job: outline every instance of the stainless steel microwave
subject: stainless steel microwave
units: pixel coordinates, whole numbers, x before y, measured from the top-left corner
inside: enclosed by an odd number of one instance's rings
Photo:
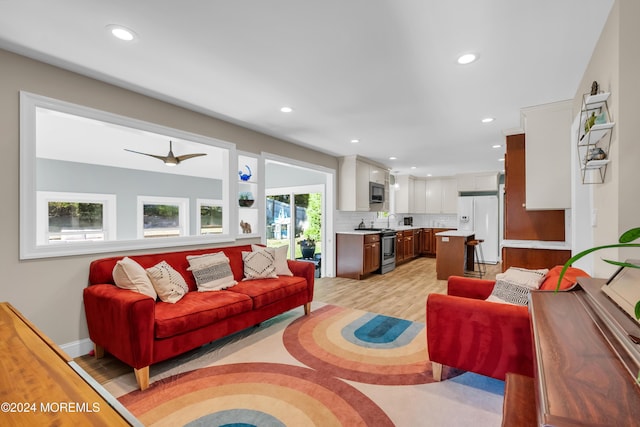
[[[369,203],[371,204],[380,203],[384,203],[385,199],[385,185],[374,182],[370,182],[369,187]]]

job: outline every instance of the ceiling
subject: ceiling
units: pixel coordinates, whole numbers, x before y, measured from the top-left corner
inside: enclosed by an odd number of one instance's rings
[[[358,154],[384,164],[396,172],[423,176],[503,169],[504,132],[520,127],[520,108],[573,98],[614,0],[451,0],[443,1],[421,0],[137,0],[0,0],[0,47],[269,134],[288,141],[337,156]],[[114,38],[105,27],[110,24],[124,25],[139,36],[131,43]],[[479,60],[462,66],[455,62],[460,53],[477,52]],[[294,108],[290,113],[279,112],[284,105]],[[489,124],[480,122],[485,116],[496,119]]]

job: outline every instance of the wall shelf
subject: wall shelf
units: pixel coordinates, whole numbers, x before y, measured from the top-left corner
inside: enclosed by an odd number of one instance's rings
[[[604,182],[607,166],[610,162],[609,155],[613,130],[615,123],[611,121],[608,105],[610,93],[606,92],[593,95],[589,93],[583,95],[582,105],[578,130],[577,145],[582,180],[583,184],[595,184]]]

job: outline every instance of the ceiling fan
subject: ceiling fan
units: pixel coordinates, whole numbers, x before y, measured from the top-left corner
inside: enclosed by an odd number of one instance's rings
[[[140,152],[128,149],[125,150],[133,153],[140,154],[152,157],[160,160],[164,162],[168,166],[174,166],[188,159],[201,156],[206,156],[206,153],[198,153],[175,156],[172,150],[172,141],[169,141],[170,145],[168,155],[164,156]]]

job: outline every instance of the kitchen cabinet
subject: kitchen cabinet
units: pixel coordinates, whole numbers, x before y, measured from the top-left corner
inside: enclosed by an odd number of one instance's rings
[[[486,173],[480,173],[460,174],[456,176],[458,192],[497,192],[498,190],[499,177],[498,172],[488,172]]]
[[[403,233],[403,238],[404,250],[403,252],[404,260],[409,260],[414,258],[414,239],[413,230],[404,230]]]
[[[422,238],[423,230],[421,229],[414,229],[413,232],[413,237],[414,245],[413,256],[416,257],[420,256],[422,253],[422,247],[423,243]]]
[[[426,228],[422,230],[422,248],[421,253],[425,255],[435,255],[434,240],[433,242],[434,236],[432,228]]]
[[[528,108],[521,110],[524,125],[526,142],[525,149],[525,206],[527,210],[558,209],[569,209],[571,205],[571,137],[572,107],[573,101],[569,100]]]
[[[404,261],[405,257],[404,234],[402,231],[400,231],[396,233],[396,264],[398,264]]]
[[[447,213],[452,214],[457,213],[457,202],[458,194],[457,181],[455,177],[448,177],[444,178],[426,179],[426,213],[437,214]]]
[[[414,212],[414,199],[415,177],[408,175],[396,175],[395,178],[396,185],[394,189],[395,193],[394,210],[395,213],[400,213],[409,214]]]
[[[413,204],[413,210],[409,213],[419,214],[423,214],[427,212],[426,195],[426,180],[424,179],[417,178],[414,180],[413,193],[413,198],[412,196]]]
[[[565,241],[565,210],[527,210],[525,206],[525,134],[516,134],[507,136],[507,148],[505,160],[505,173],[504,238],[508,240],[559,241]],[[520,265],[524,268],[528,266]]]
[[[381,256],[381,239],[380,234],[342,233],[338,233],[336,240],[336,273],[337,277],[344,277],[348,278],[359,279],[368,274],[374,272],[380,268]]]
[[[550,269],[555,266],[562,265],[571,258],[571,250],[540,249],[528,248],[502,247],[502,272],[506,271],[510,267],[518,267],[530,269],[541,269],[545,268]]]
[[[338,209],[345,211],[383,211],[388,210],[389,186],[389,171],[382,166],[376,165],[357,156],[347,156],[339,159],[338,165],[339,175],[339,184]],[[369,205],[369,182],[372,181],[385,185],[385,203]]]

